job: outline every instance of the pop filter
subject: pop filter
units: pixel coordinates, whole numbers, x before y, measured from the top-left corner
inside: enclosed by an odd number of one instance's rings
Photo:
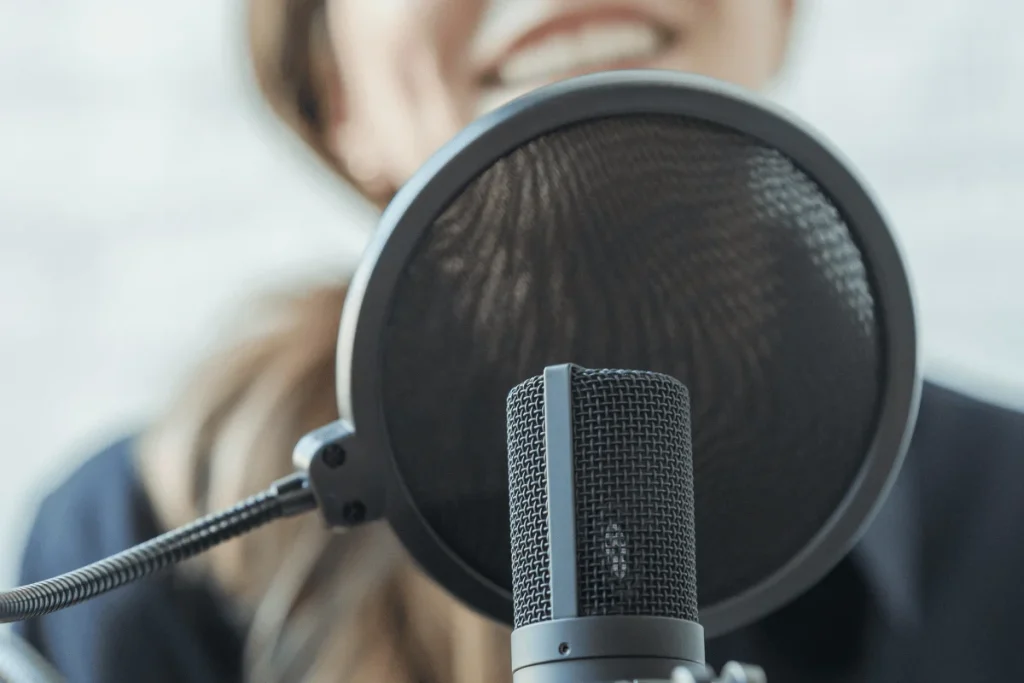
[[[484,613],[512,624],[505,401],[511,387],[557,363],[650,370],[679,378],[691,392],[700,618],[709,637],[736,628],[773,610],[819,580],[851,548],[895,478],[916,413],[919,385],[914,309],[907,274],[882,215],[859,181],[829,147],[784,113],[735,88],[707,79],[667,72],[621,71],[580,77],[537,91],[481,119],[444,148],[395,196],[349,289],[340,332],[337,388],[342,421],[308,436],[296,450],[329,523],[342,526],[385,517],[418,563],[453,594]]]

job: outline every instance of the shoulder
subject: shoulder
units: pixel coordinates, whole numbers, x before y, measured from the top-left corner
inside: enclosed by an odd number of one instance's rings
[[[980,601],[980,593],[991,590],[1015,592],[1024,599],[1015,577],[1024,570],[1024,536],[1019,535],[1017,520],[1024,515],[1024,414],[1014,410],[929,381],[923,387],[918,418],[903,468],[879,514],[860,545],[861,555],[882,572],[881,582],[901,596],[900,603],[937,604],[970,596]],[[1010,584],[999,584],[991,565],[1009,568],[1014,576]]]
[[[992,435],[998,439],[1011,437],[1015,439],[1024,440],[1024,434],[1017,430],[1024,422],[1024,414],[1018,410],[935,382],[926,382],[923,388],[918,432],[956,431],[963,427],[980,426],[994,428],[998,431]]]
[[[1024,496],[1019,496],[1018,482],[1024,480],[1024,413],[935,383],[926,383],[923,389],[919,415],[908,459],[908,466],[917,474],[924,492],[941,501],[945,505],[969,505],[972,510],[1003,494],[1019,497],[1024,506]]]
[[[25,552],[22,579],[34,581],[81,566],[157,534],[157,526],[134,472],[134,438],[126,438],[112,444],[84,462],[44,499],[37,512]]]
[[[1019,606],[1024,603],[1024,585],[1019,580],[1024,571],[1024,536],[1020,532],[1020,519],[1024,518],[1024,413],[936,384],[928,384],[924,388],[918,422],[905,467],[905,475],[916,502],[916,531],[905,539],[916,548],[916,588],[921,607],[919,622],[935,651],[959,651],[956,659],[966,677],[972,677],[971,671],[1014,671],[1024,676],[1024,666],[1019,656],[1019,635],[1024,629],[1024,619]],[[984,622],[986,638],[963,638],[963,624]]]
[[[87,681],[167,680],[234,681],[242,645],[213,593],[204,586],[188,585],[170,573],[129,585],[70,608],[17,625],[22,635],[69,679]],[[22,559],[20,585],[32,583],[74,570],[156,536],[161,532],[135,470],[135,439],[129,438],[116,442],[88,459],[44,499],[37,513]]]

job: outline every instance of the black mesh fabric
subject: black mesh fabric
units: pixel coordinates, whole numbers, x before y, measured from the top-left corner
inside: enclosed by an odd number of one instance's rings
[[[511,561],[514,617],[516,628],[551,619],[550,555],[548,514],[543,375],[529,379],[512,389],[508,396],[507,411]]]
[[[441,540],[480,574],[511,591],[505,408],[508,390],[552,364],[570,362],[586,367],[652,370],[680,379],[691,391],[699,604],[711,605],[751,587],[786,563],[821,529],[856,477],[874,429],[884,374],[880,327],[869,277],[857,246],[841,216],[816,183],[783,154],[741,134],[693,120],[674,117],[634,116],[592,121],[558,130],[518,148],[477,177],[426,230],[394,291],[380,352],[383,411],[398,469],[421,512]]]

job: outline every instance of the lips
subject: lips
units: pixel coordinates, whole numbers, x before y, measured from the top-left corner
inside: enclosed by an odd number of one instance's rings
[[[638,67],[654,60],[674,43],[675,35],[669,28],[637,13],[622,10],[587,13],[558,17],[533,28],[517,39],[486,71],[483,78],[484,84],[492,87],[515,88],[531,87],[579,74],[608,69]]]

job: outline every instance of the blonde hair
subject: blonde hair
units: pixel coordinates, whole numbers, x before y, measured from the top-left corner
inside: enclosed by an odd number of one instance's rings
[[[183,570],[216,586],[247,631],[243,678],[252,683],[291,681],[362,683],[498,683],[510,680],[509,629],[468,610],[416,568],[384,522],[339,534],[327,532],[315,514],[279,522],[215,549]],[[144,437],[139,450],[139,472],[158,516],[166,527],[177,526],[251,495],[292,470],[290,455],[295,442],[308,431],[335,419],[334,364],[338,325],[346,288],[339,285],[279,298],[270,309],[271,329],[246,339],[207,361],[162,420]],[[355,185],[329,144],[332,126],[342,106],[333,95],[343,90],[326,25],[324,0],[248,0],[249,51],[255,80],[269,106],[339,178]],[[381,207],[389,196],[366,196]]]
[[[364,683],[451,683],[509,680],[508,629],[468,610],[417,569],[385,523],[374,523],[347,533],[329,533],[315,514],[279,522],[219,547],[182,570],[196,579],[209,581],[245,630],[244,680],[252,682],[293,681]],[[337,285],[275,299],[267,310],[270,329],[244,339],[205,362],[165,416],[141,440],[138,456],[140,476],[164,527],[174,527],[244,498],[291,471],[291,448],[304,433],[336,418],[334,357],[345,286]],[[249,0],[249,49],[257,82],[271,108],[342,178],[349,180],[327,144],[329,79],[337,77],[324,22],[323,0]]]

